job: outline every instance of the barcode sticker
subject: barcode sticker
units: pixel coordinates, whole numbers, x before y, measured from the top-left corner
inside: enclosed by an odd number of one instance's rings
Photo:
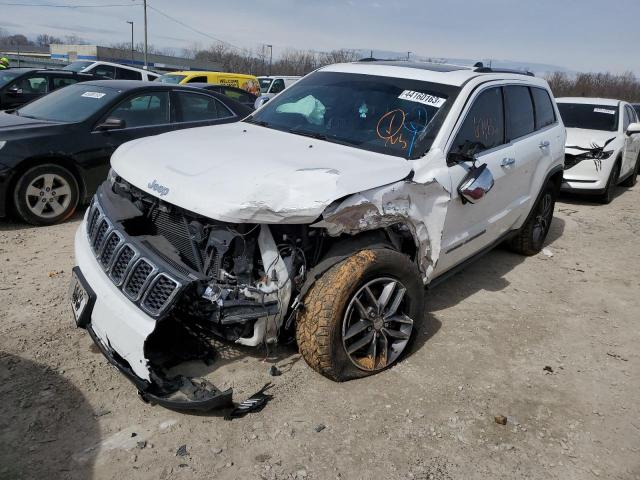
[[[613,110],[601,108],[594,108],[594,112],[596,113],[600,113],[614,115],[616,114],[616,110]]]
[[[446,102],[446,98],[443,98],[424,93],[419,92],[410,90],[405,90],[399,95],[398,99],[405,100],[420,103],[431,106],[435,108],[440,108]]]
[[[80,96],[84,97],[98,99],[99,99],[105,96],[107,94],[98,92],[87,91]]]

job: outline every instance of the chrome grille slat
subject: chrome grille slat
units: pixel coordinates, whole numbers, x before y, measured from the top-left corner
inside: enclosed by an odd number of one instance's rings
[[[108,276],[110,280],[127,298],[133,302],[146,313],[154,317],[160,316],[170,308],[182,288],[183,284],[171,275],[160,269],[150,260],[141,255],[137,248],[132,242],[128,242],[125,234],[121,232],[111,222],[104,213],[98,199],[94,197],[86,221],[86,232],[90,246],[98,263]],[[177,268],[170,264],[164,266],[163,270]]]

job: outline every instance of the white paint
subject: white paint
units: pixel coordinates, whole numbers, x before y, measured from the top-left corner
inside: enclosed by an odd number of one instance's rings
[[[144,191],[157,196],[157,192],[148,187],[153,180],[170,190],[163,200],[213,219],[237,223],[309,223],[317,219],[328,205],[342,197],[403,179],[411,172],[411,163],[402,158],[358,149],[244,123],[214,126],[177,131],[126,143],[114,153],[111,163],[114,170],[125,179]]]

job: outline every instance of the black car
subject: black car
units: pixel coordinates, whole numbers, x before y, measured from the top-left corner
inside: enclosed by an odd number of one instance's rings
[[[10,68],[12,69],[0,70],[0,110],[16,108],[57,89],[80,82],[94,80],[99,78],[92,74],[86,74],[63,70],[24,68]]]
[[[640,118],[640,103],[634,103],[636,104],[632,104],[632,106],[636,112],[639,118]]]
[[[78,205],[87,201],[108,174],[110,156],[118,146],[128,141],[177,129],[236,122],[252,112],[249,108],[220,94],[187,86],[173,85],[151,82],[116,80],[102,80],[75,84],[53,92],[12,112],[0,112],[0,216],[5,216],[12,205],[20,217],[30,223],[38,225],[54,224],[71,216]]]
[[[253,110],[255,103],[259,96],[250,93],[243,89],[235,87],[216,84],[195,83],[189,83],[190,86],[204,89],[222,94],[234,100],[239,102]]]

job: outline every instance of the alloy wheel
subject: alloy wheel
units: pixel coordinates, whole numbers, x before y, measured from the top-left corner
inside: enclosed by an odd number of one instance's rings
[[[533,226],[533,239],[535,243],[542,241],[549,229],[552,220],[553,210],[553,197],[551,192],[545,192],[540,202]]]
[[[402,283],[395,279],[385,277],[372,280],[367,283],[356,292],[349,303],[344,317],[342,331],[342,339],[345,350],[350,360],[357,368],[367,371],[380,371],[395,362],[405,349],[411,336],[414,321],[407,315],[408,307],[407,289]]]
[[[27,188],[25,194],[26,205],[33,214],[42,218],[53,218],[62,215],[68,208],[72,200],[71,187],[68,182],[62,176],[55,174],[49,173],[38,176],[34,179]]]

